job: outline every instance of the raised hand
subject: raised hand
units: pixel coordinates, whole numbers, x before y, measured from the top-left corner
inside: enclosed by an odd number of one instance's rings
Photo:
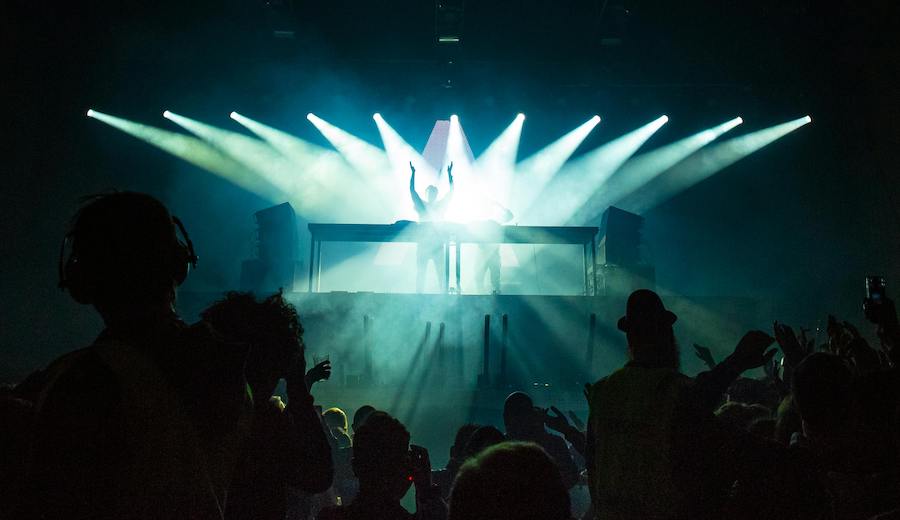
[[[307,388],[311,388],[314,383],[329,379],[331,374],[332,368],[330,360],[325,360],[312,367],[305,375],[305,380]]]
[[[581,431],[586,431],[586,426],[584,422],[574,412],[570,410],[568,412],[568,416],[571,420],[574,427]]]
[[[787,363],[791,366],[795,366],[804,358],[807,353],[805,348],[805,344],[801,343],[791,327],[776,320],[773,323],[773,330],[775,338],[783,352]]]
[[[554,406],[551,406],[550,410],[555,415],[551,415],[549,411],[545,415],[544,422],[547,427],[564,435],[571,431],[573,427],[570,424],[563,413]]]
[[[414,176],[416,170],[414,166],[411,160],[409,163],[409,164],[411,172]]]
[[[453,162],[451,161],[447,169],[448,176],[452,176]]]
[[[698,344],[694,343],[693,346],[695,351],[695,355],[702,361],[712,370],[716,365],[715,361],[710,350],[709,349]]]
[[[410,463],[410,476],[418,489],[426,489],[431,486],[431,467],[429,455],[427,449],[421,446],[411,444],[409,449]]]
[[[781,378],[779,372],[780,364],[778,360],[773,357],[771,360],[763,365],[763,368],[767,378],[777,384],[781,384]]]
[[[751,369],[761,367],[770,361],[776,353],[776,349],[767,350],[770,345],[775,342],[775,338],[762,331],[756,330],[748,332],[739,342],[730,358],[742,372]]]

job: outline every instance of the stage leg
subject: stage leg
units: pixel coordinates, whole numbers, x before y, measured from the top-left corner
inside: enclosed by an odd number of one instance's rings
[[[316,240],[315,235],[311,235],[310,252],[309,268],[308,285],[308,292],[313,292],[313,284],[314,268],[315,256]]]
[[[457,291],[457,294],[462,295],[460,271],[461,267],[460,265],[461,257],[461,243],[458,241],[456,241],[455,246],[455,256],[456,260],[455,271]]]
[[[595,296],[599,293],[597,283],[598,283],[597,278],[597,260],[596,258],[597,254],[596,237],[592,237],[591,244],[591,255],[592,277],[593,286],[592,287],[591,295]]]
[[[584,287],[583,294],[586,296],[590,294],[589,280],[588,265],[588,250],[587,252],[588,244],[583,242],[583,279]]]
[[[316,281],[315,292],[320,292],[321,270],[322,241],[318,241],[318,247],[316,253]]]

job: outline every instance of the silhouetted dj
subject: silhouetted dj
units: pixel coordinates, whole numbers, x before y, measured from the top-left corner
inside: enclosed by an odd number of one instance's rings
[[[416,259],[417,264],[416,281],[416,292],[421,293],[423,289],[429,261],[433,263],[442,291],[447,292],[447,278],[444,269],[444,248],[446,244],[444,238],[435,233],[421,235],[418,241]],[[419,222],[441,222],[454,192],[454,186],[452,174],[453,162],[446,168],[449,182],[449,192],[443,197],[438,199],[438,188],[430,184],[426,189],[427,201],[423,201],[415,189],[415,168],[410,161],[411,176],[410,181],[410,195],[419,218]]]

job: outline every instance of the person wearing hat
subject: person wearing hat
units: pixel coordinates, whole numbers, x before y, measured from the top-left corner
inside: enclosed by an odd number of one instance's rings
[[[668,519],[704,516],[701,511],[717,504],[703,487],[701,478],[681,478],[689,465],[682,462],[695,460],[685,439],[702,438],[702,432],[692,428],[703,428],[706,418],[711,416],[717,398],[741,372],[761,366],[774,355],[775,351],[766,351],[775,339],[760,331],[751,331],[742,338],[734,352],[714,369],[693,379],[680,373],[679,352],[673,327],[678,317],[665,307],[659,296],[653,291],[642,289],[631,294],[627,302],[625,315],[618,322],[618,327],[626,336],[629,360],[626,365],[588,388],[590,414],[586,452],[593,509],[599,519],[638,518]]]

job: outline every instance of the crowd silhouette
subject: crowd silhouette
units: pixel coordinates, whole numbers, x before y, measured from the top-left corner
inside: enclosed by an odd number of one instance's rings
[[[652,290],[634,291],[617,326],[627,338],[628,363],[584,389],[589,417],[536,407],[528,393],[512,392],[503,403],[502,430],[489,424],[462,424],[453,440],[446,468],[433,469],[427,449],[412,443],[417,436],[388,411],[360,406],[349,420],[343,409],[316,407],[311,389],[332,374],[329,360],[307,368],[302,326],[296,309],[279,293],[262,297],[233,291],[203,311],[199,323],[187,324],[175,312],[175,291],[198,260],[184,227],[158,200],[141,193],[118,192],[86,198],[66,232],[59,261],[60,284],[78,303],[92,305],[105,324],[92,345],[63,356],[16,384],[4,386],[0,398],[0,517],[30,519],[280,519],[561,520],[574,518],[572,490],[585,486],[591,497],[586,519],[717,519],[748,518],[831,520],[900,518],[900,414],[897,367],[900,350],[900,327],[893,302],[886,297],[865,307],[880,344],[872,347],[854,325],[830,317],[822,345],[806,332],[775,321],[772,332],[748,331],[725,359],[717,362],[706,347],[693,347],[709,370],[692,378],[681,373],[674,328],[678,318]],[[414,487],[416,512],[409,512],[400,502]],[[746,371],[763,367],[764,378],[741,377]],[[283,379],[286,390],[281,397],[273,395]]]

